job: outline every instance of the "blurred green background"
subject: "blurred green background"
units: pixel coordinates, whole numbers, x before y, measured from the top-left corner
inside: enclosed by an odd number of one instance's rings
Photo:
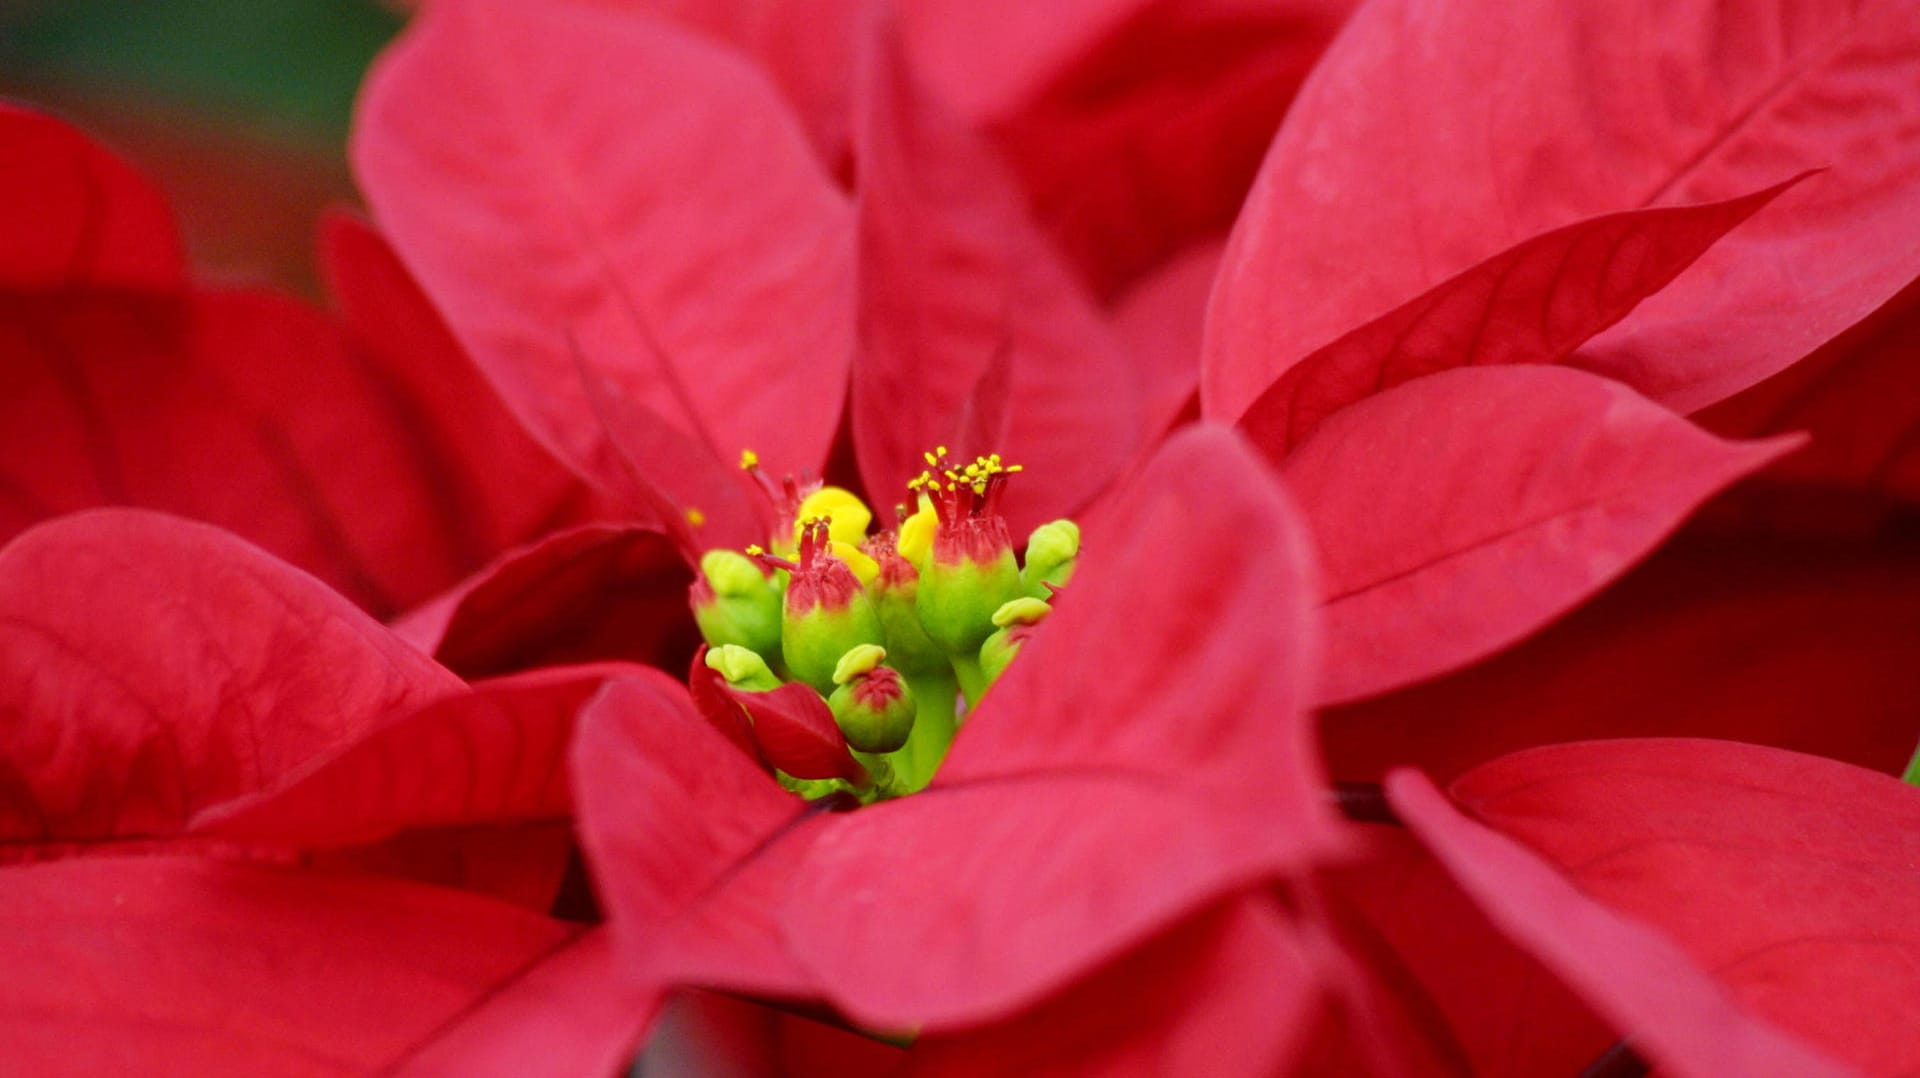
[[[58,111],[135,161],[166,188],[174,200],[194,258],[207,276],[226,281],[264,281],[313,293],[311,238],[314,219],[324,206],[355,199],[343,156],[354,95],[368,63],[404,22],[398,9],[367,0],[0,0],[0,94]]]

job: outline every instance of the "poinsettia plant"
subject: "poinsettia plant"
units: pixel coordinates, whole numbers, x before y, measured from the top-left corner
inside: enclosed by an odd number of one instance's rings
[[[1898,4],[1566,5],[1347,3],[753,4],[435,0],[369,76],[351,150],[375,223],[340,216],[322,234],[337,313],[191,282],[162,199],[131,169],[54,118],[0,111],[9,241],[0,277],[9,420],[0,439],[0,714],[7,715],[4,907],[19,920],[4,1019],[22,1065],[42,1070],[603,1073],[625,1066],[665,1005],[653,1053],[728,1051],[771,1068],[920,1072],[1896,1074],[1920,1065],[1920,1041],[1897,1017],[1912,996],[1919,792],[1891,777],[1912,748],[1911,463],[1915,417],[1910,285],[1920,273],[1920,150],[1909,124],[1920,29]],[[1809,538],[1783,488],[1873,507],[1850,533]],[[1702,526],[1609,589],[1713,494],[1758,472]]]

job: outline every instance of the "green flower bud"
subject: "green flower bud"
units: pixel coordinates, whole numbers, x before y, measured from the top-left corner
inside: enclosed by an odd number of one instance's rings
[[[833,678],[837,687],[827,701],[837,723],[851,748],[864,753],[886,753],[898,750],[907,742],[914,724],[916,708],[911,691],[897,672],[880,664],[887,654],[878,646],[864,645],[850,650],[837,665]]]
[[[925,456],[930,469],[908,484],[917,497],[924,497],[936,521],[927,551],[919,554],[920,536],[903,526],[902,549],[920,570],[916,610],[929,638],[955,656],[973,656],[993,629],[991,615],[1004,603],[1024,593],[1006,522],[997,509],[1006,482],[1021,466],[1003,464],[998,454],[990,454],[960,468],[949,467],[945,446]],[[908,525],[925,520],[920,513]]]
[[[982,645],[979,656],[980,668],[990,686],[1012,661],[1032,631],[1052,611],[1046,602],[1030,597],[1023,597],[1008,602],[996,611],[992,619],[997,628]]]
[[[715,549],[701,556],[699,576],[689,590],[692,610],[703,637],[713,646],[737,645],[765,655],[778,655],[781,635],[782,599],[780,584],[751,559],[733,550]]]
[[[1023,594],[1019,570],[1009,543],[998,548],[998,554],[989,554],[991,541],[968,545],[989,556],[979,559],[968,553],[947,561],[940,556],[941,544],[936,540],[935,553],[921,577],[915,608],[928,637],[954,655],[976,651],[993,631],[992,614],[1003,604]]]
[[[1046,585],[1064,588],[1074,571],[1081,542],[1081,533],[1077,524],[1070,519],[1060,519],[1036,527],[1029,537],[1025,553],[1025,566],[1022,571],[1022,582],[1026,595],[1043,600],[1050,598],[1051,590]]]
[[[832,551],[826,520],[811,520],[801,539],[798,566],[791,572],[782,619],[782,651],[788,669],[794,676],[824,694],[832,691],[832,676],[840,657],[861,644],[881,645],[886,637],[878,617],[857,575]]]
[[[877,572],[868,585],[868,593],[884,631],[889,665],[909,675],[944,673],[949,669],[947,652],[930,638],[920,621],[917,609],[919,574],[909,560],[900,553],[894,533],[883,532],[867,540],[862,549],[876,562]]]

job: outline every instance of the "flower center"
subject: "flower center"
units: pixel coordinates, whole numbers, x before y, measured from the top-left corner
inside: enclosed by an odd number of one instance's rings
[[[708,647],[697,662],[696,679],[721,689],[694,694],[715,721],[737,724],[743,712],[760,754],[785,785],[808,798],[849,791],[865,802],[916,792],[932,780],[959,726],[1041,622],[1076,564],[1080,535],[1074,522],[1059,519],[1035,529],[1021,557],[998,506],[1007,483],[1022,470],[993,453],[956,467],[943,446],[924,456],[929,467],[907,485],[908,503],[896,507],[896,527],[868,534],[874,513],[856,495],[844,489],[766,477],[752,452],[743,453],[742,466],[765,493],[777,522],[767,548],[707,552],[690,600]],[[811,730],[814,736],[794,737],[790,728]]]

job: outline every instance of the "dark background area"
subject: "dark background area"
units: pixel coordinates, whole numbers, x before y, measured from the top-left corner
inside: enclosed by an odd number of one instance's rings
[[[0,0],[0,94],[60,113],[137,163],[170,193],[201,275],[222,282],[267,282],[312,295],[316,292],[311,240],[315,219],[324,206],[356,200],[343,153],[354,96],[367,64],[404,21],[397,9],[367,0]]]

